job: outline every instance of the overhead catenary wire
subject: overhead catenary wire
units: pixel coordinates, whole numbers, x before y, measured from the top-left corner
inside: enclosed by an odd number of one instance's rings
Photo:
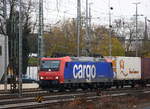
[[[75,7],[76,1],[74,0],[56,0],[58,1],[54,0],[43,0],[46,2],[45,5],[46,6],[45,10],[49,12],[46,12],[46,15],[48,15],[46,19],[47,19],[47,22],[49,18],[53,18],[53,22],[56,19],[57,22],[58,20],[59,19],[63,19],[63,15],[64,17],[63,12],[67,10],[70,10],[66,12],[66,18],[69,18],[70,16],[72,17],[76,17],[76,5]],[[90,13],[96,13],[92,15],[94,16],[93,17],[97,16],[97,15],[106,17],[107,19],[107,14],[106,9],[107,5],[107,1],[103,0],[102,0],[99,8],[97,8],[97,3],[99,3],[99,0],[90,0],[91,3],[91,1],[95,3],[93,3],[93,7],[96,7],[91,10],[92,12]],[[115,2],[114,0],[115,4],[116,2],[120,4],[116,6],[118,7],[115,7],[115,10],[117,10],[121,12],[124,10],[121,7],[122,5],[120,1],[118,0]],[[81,9],[82,13],[85,9],[85,0],[82,0],[81,2],[82,10]],[[120,13],[118,17],[121,16],[131,17],[131,15],[125,15]],[[50,13],[48,9],[53,10],[55,11],[50,11]],[[103,17],[104,21],[105,22],[106,22],[104,18]],[[50,14],[53,14],[51,17]],[[115,19],[115,16],[112,17]],[[116,15],[115,13],[114,11],[114,15]],[[51,19],[49,22],[52,21]],[[100,6],[103,5],[103,7]],[[114,5],[113,2],[112,4]],[[55,18],[56,16],[57,18]],[[105,13],[102,13],[103,12]]]

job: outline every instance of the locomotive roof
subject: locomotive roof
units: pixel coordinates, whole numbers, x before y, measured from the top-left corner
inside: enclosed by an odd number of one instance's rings
[[[64,57],[56,57],[58,58],[54,57],[56,58],[49,57],[45,58],[45,57],[41,59],[44,60],[50,60],[48,59],[53,60],[53,59],[56,60],[54,59],[59,60],[57,59],[61,60],[65,60],[64,59],[66,60],[75,61],[83,61],[84,62],[91,61],[95,62],[96,61],[107,61],[103,58],[102,58],[98,57],[100,58],[96,57],[98,58],[92,57],[83,57],[85,56],[77,57],[73,57],[68,56]]]
[[[95,61],[93,62],[98,61],[105,61],[105,59],[104,58],[100,58],[90,57],[71,57],[72,61]]]

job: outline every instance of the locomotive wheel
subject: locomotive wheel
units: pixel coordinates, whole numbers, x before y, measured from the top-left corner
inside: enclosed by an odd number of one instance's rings
[[[65,90],[64,85],[61,85],[59,89],[58,88],[59,92],[64,92]]]
[[[46,87],[46,86],[39,84],[39,86],[41,89],[45,89]]]

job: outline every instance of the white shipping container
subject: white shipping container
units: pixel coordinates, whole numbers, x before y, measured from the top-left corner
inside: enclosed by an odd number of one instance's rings
[[[4,77],[5,67],[5,62],[6,62],[7,62],[7,66],[8,66],[8,58],[9,60],[8,53],[8,37],[3,35],[1,33],[0,36],[0,80],[1,82],[3,75]],[[7,58],[6,56],[7,60],[5,61],[5,36],[6,37],[7,43],[6,42],[7,52]]]
[[[116,72],[115,76],[117,77],[114,77],[118,80],[136,80],[141,79],[141,58],[139,57],[116,57]]]

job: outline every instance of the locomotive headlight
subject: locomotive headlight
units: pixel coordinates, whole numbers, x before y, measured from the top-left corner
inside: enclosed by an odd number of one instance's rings
[[[60,77],[56,76],[55,79],[58,79]]]
[[[41,80],[45,78],[44,77],[40,77]]]

